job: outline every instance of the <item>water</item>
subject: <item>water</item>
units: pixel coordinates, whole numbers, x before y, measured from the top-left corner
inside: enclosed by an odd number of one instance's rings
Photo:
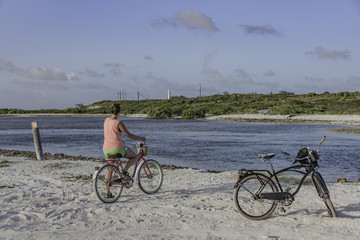
[[[210,170],[237,170],[242,168],[259,169],[267,169],[268,165],[257,158],[257,154],[274,152],[278,155],[272,161],[276,170],[291,165],[292,160],[281,154],[283,150],[295,155],[302,146],[317,147],[323,135],[328,136],[320,151],[320,171],[326,180],[334,181],[339,177],[345,177],[349,180],[358,180],[360,173],[360,162],[357,157],[360,135],[356,134],[330,132],[329,129],[337,126],[310,124],[288,124],[254,123],[189,120],[154,120],[130,118],[120,118],[131,132],[137,135],[146,136],[148,140],[149,150],[149,158],[153,158],[164,164],[170,164]],[[1,117],[0,121],[0,148],[7,149],[34,151],[34,146],[31,126],[31,122],[38,120],[43,151],[51,153],[63,153],[67,155],[79,155],[102,158],[103,130],[103,123],[104,117]],[[127,146],[133,146],[136,142],[124,137]]]

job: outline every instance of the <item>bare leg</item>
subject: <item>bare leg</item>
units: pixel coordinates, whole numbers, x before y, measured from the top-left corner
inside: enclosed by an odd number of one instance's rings
[[[124,166],[124,171],[126,171],[127,172],[130,167],[135,164],[137,160],[137,156],[135,152],[129,148],[128,149],[125,156],[124,157],[128,159],[128,161],[125,167]]]
[[[108,184],[110,183],[112,174],[113,172],[114,171],[110,168],[111,169],[106,169],[108,170],[105,176],[105,181],[106,195],[109,196],[111,194],[110,189]]]

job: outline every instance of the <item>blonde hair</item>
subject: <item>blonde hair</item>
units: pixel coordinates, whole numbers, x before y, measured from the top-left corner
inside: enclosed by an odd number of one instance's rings
[[[110,108],[110,113],[116,115],[119,113],[120,113],[120,104],[116,103],[113,103]]]

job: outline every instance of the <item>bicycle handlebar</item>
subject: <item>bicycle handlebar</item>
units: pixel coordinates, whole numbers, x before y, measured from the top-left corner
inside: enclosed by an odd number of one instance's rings
[[[300,158],[298,158],[294,156],[287,152],[280,152],[283,154],[287,156],[289,156],[294,159],[296,160],[294,161],[299,161],[304,160],[308,157]]]
[[[305,160],[307,157],[302,158],[298,158],[294,156],[287,152],[280,152],[283,154],[287,156],[289,156],[296,160],[297,161]],[[325,141],[326,137],[327,136],[323,136],[323,138],[322,138],[318,147],[317,152],[321,151],[320,150],[320,148],[323,142]],[[310,152],[310,149],[309,150]]]
[[[325,141],[326,137],[327,136],[323,136],[323,138],[322,138],[318,147],[317,152],[321,151],[320,150],[320,148],[323,142]]]

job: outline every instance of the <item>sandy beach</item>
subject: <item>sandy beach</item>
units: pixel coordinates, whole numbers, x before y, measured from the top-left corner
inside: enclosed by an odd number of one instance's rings
[[[1,204],[0,217],[0,239],[348,239],[359,239],[360,215],[359,207],[360,189],[359,183],[327,183],[331,193],[332,201],[338,213],[339,218],[330,218],[322,201],[317,195],[315,188],[311,185],[303,186],[292,205],[283,213],[277,209],[269,219],[261,221],[252,221],[244,218],[237,212],[233,203],[232,191],[236,178],[236,171],[212,173],[202,170],[186,169],[164,170],[164,182],[159,192],[153,195],[146,195],[135,185],[129,189],[125,189],[119,200],[112,204],[104,204],[98,200],[93,190],[93,181],[91,177],[95,167],[101,164],[91,161],[76,161],[64,159],[39,161],[23,157],[10,157],[0,156],[0,200]]]
[[[253,121],[266,122],[275,122],[298,123],[320,123],[337,125],[360,126],[360,115],[278,115],[262,114],[237,114],[221,115],[209,116],[206,118],[207,120],[230,121],[240,121],[249,122]]]

